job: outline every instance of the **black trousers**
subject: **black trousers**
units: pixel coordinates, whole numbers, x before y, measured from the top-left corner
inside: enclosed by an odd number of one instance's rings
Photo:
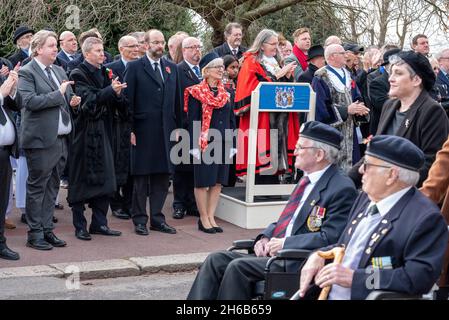
[[[264,270],[269,257],[258,257],[241,253],[229,251],[218,251],[209,255],[201,266],[187,298],[189,300],[248,300],[252,298],[253,290],[255,283],[264,279]],[[283,271],[283,266],[274,263],[271,268],[272,271]]]
[[[84,205],[87,204],[92,210],[92,218],[90,228],[97,229],[102,226],[107,226],[107,214],[110,200],[108,196],[102,196],[100,197],[96,197],[83,202],[79,202],[71,204],[73,217],[73,224],[76,231],[83,230],[87,230],[87,223],[86,219],[84,215],[85,207]]]
[[[176,171],[173,176],[173,197],[174,195],[173,208],[174,210],[179,209],[183,211],[188,211],[189,213],[196,212],[197,210],[196,202],[194,194],[194,175],[193,171]]]
[[[115,193],[113,198],[110,199],[110,206],[112,211],[115,211],[120,209],[127,213],[130,213],[132,205],[133,184],[133,180],[132,176],[129,175],[125,185],[119,186],[118,187],[116,193]]]
[[[6,245],[6,239],[4,235],[5,216],[8,205],[9,200],[10,186],[12,175],[12,170],[10,162],[10,153],[8,149],[0,145],[0,250]]]
[[[160,227],[162,223],[165,223],[165,217],[162,211],[168,193],[169,183],[169,174],[152,174],[148,175],[143,175],[133,176],[134,184],[132,202],[132,217],[134,225],[141,224],[147,225],[148,219],[148,215],[146,211],[146,205],[147,197],[149,198],[150,216],[150,224],[154,227]]]

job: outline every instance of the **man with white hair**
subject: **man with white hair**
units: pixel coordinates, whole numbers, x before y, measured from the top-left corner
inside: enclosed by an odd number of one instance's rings
[[[342,143],[342,148],[339,158],[339,165],[346,171],[350,169],[360,158],[359,144],[355,130],[357,123],[356,115],[364,116],[368,114],[369,110],[361,101],[360,94],[356,86],[353,86],[352,78],[348,70],[344,68],[346,61],[346,53],[343,47],[337,44],[332,44],[326,47],[324,55],[328,65],[316,71],[315,76],[312,82],[312,87],[316,93],[316,120],[330,125],[340,130],[344,136]]]
[[[329,45],[334,44],[342,45],[342,41],[341,40],[338,36],[332,35],[325,40],[324,44],[324,48],[328,47]]]
[[[188,130],[189,124],[187,113],[184,110],[184,92],[186,88],[200,83],[202,79],[199,63],[202,57],[202,44],[200,40],[194,37],[188,37],[183,40],[182,45],[183,60],[177,66],[179,77],[181,94],[177,97],[176,104],[178,114],[177,118],[181,120],[182,128]],[[173,176],[173,194],[174,198],[173,203],[173,218],[178,219],[182,219],[187,214],[197,216],[199,215],[194,194],[194,186],[193,165],[189,164],[180,164],[175,166],[175,172]]]
[[[436,85],[440,88],[439,93],[441,96],[441,104],[449,116],[449,57],[449,48],[445,48],[439,52],[436,56],[439,66],[440,71],[439,72],[436,79]]]
[[[414,187],[420,176],[418,171],[424,164],[424,153],[409,140],[396,136],[380,135],[374,137],[369,144],[363,165],[359,170],[363,175],[363,191],[356,200],[346,227],[337,244],[319,250],[325,251],[344,245],[345,252],[342,262],[336,262],[325,265],[325,259],[313,252],[301,271],[300,290],[300,297],[304,297],[314,279],[315,285],[321,288],[332,286],[329,296],[329,300],[365,299],[372,290],[380,290],[395,291],[414,295],[428,293],[440,275],[444,254],[448,239],[447,226],[437,206]]]
[[[254,242],[254,255],[248,255],[232,251],[221,251],[210,254],[202,265],[198,274],[193,284],[187,299],[195,300],[214,299],[223,299],[244,300],[251,299],[252,287],[257,281],[264,279],[264,269],[269,258],[275,256],[280,249],[302,249],[313,250],[319,247],[323,243],[333,244],[339,238],[356,195],[354,186],[345,174],[336,165],[338,152],[342,136],[338,130],[327,125],[312,120],[303,125],[296,145],[295,154],[296,158],[295,167],[304,171],[304,175],[301,179],[292,193],[286,206],[277,221],[271,224],[257,236]],[[302,262],[294,261],[286,261],[285,266],[286,272],[297,272]],[[272,266],[272,271],[279,271],[284,270],[284,265],[276,262]]]

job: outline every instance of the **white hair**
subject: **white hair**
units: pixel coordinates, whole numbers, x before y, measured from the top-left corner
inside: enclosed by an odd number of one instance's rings
[[[443,49],[440,51],[435,55],[435,59],[439,61],[444,54],[445,52],[449,51],[449,48],[444,48],[446,49]]]
[[[337,44],[331,44],[325,48],[324,57],[325,55],[325,60],[328,61],[330,56],[336,52],[338,48],[344,48],[341,45]]]
[[[410,170],[400,167],[398,167],[398,179],[402,182],[409,186],[414,186],[418,183],[420,176],[418,172]]]
[[[200,40],[198,38],[192,37],[188,37],[182,40],[182,48],[185,48],[191,45],[192,42],[196,42],[195,41],[200,43],[200,45],[202,45]]]
[[[312,142],[312,146],[318,149],[320,149],[324,151],[325,155],[325,160],[331,164],[332,164],[336,163],[338,159],[339,151],[337,148],[325,143],[314,140],[308,139]]]

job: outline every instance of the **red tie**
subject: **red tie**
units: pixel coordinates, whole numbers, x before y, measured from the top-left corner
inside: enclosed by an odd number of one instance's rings
[[[306,187],[310,182],[309,178],[305,175],[299,182],[295,189],[291,195],[288,202],[281,215],[277,222],[276,227],[273,232],[272,237],[280,238],[284,237],[288,226],[296,210],[300,203],[303,194]]]

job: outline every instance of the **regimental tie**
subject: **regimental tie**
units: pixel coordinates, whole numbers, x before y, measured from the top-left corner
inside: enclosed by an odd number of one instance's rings
[[[154,67],[155,75],[158,81],[161,81],[159,82],[164,83],[164,81],[162,77],[158,62],[154,62]]]
[[[198,66],[193,66],[193,69],[197,77],[201,82],[202,78],[202,77]]]
[[[296,210],[299,205],[305,189],[310,182],[309,178],[305,175],[299,182],[295,189],[291,195],[288,202],[281,215],[277,222],[277,224],[273,232],[272,237],[280,238],[284,237],[288,226]]]
[[[68,111],[65,106],[66,105],[61,105],[63,106],[60,106],[62,122],[66,127],[69,124],[70,120],[70,116]],[[58,87],[57,83],[54,80],[51,74],[51,68],[52,67],[48,66],[45,68],[47,75],[48,79],[55,89],[59,88]]]

